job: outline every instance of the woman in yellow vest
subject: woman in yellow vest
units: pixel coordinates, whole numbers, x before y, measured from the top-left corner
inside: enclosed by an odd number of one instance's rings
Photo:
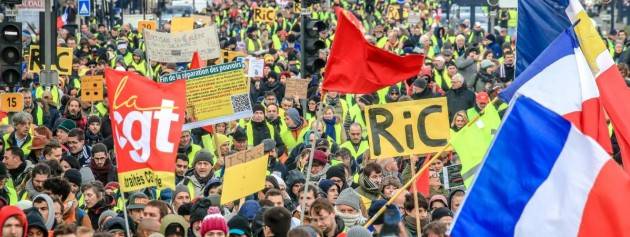
[[[462,111],[455,112],[457,113],[453,116],[453,119],[451,123],[450,134],[451,134],[451,138],[463,128],[468,122],[468,118],[466,112],[462,110]]]
[[[338,144],[342,144],[346,139],[345,134],[342,123],[341,116],[334,113],[334,108],[327,105],[323,112],[323,122],[325,127],[324,130],[324,135],[329,138],[333,141]]]

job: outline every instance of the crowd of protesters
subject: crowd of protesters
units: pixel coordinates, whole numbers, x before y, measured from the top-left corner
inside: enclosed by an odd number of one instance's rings
[[[352,0],[333,0],[331,5],[352,11],[362,23],[368,40],[379,47],[399,55],[421,53],[426,56],[425,65],[417,76],[371,94],[341,94],[330,90],[321,98],[322,73],[302,76],[311,80],[306,98],[285,95],[285,80],[298,76],[300,70],[299,17],[292,3],[283,7],[272,1],[228,1],[217,1],[199,14],[211,16],[217,27],[221,47],[265,59],[264,76],[251,78],[250,97],[253,104],[253,116],[249,119],[214,124],[212,134],[202,128],[182,132],[176,160],[176,188],[159,190],[150,188],[131,193],[120,193],[107,99],[93,104],[82,102],[80,78],[85,75],[102,75],[105,68],[136,72],[155,80],[161,75],[187,69],[187,62],[173,64],[147,61],[142,33],[129,24],[108,25],[88,16],[77,29],[59,28],[57,46],[75,49],[71,76],[59,76],[59,85],[42,86],[37,73],[24,71],[21,83],[2,89],[24,94],[24,111],[14,113],[0,113],[1,154],[0,175],[0,224],[3,236],[174,236],[189,237],[232,236],[328,237],[399,236],[444,236],[465,195],[465,188],[445,189],[439,174],[443,167],[458,163],[458,155],[452,152],[444,153],[431,165],[430,192],[414,194],[406,189],[397,197],[392,196],[412,177],[411,160],[419,169],[428,154],[371,160],[363,110],[364,106],[445,96],[447,100],[452,132],[457,132],[487,106],[495,106],[501,113],[507,106],[503,102],[490,103],[500,90],[514,81],[515,43],[516,10],[500,9],[490,29],[481,23],[444,15],[449,6],[445,1],[406,1],[402,20],[388,18],[387,10],[396,1]],[[265,188],[241,201],[220,205],[225,160],[217,159],[260,144],[269,158]],[[630,84],[630,40],[622,28],[602,36],[626,80]],[[331,26],[319,34],[328,47],[319,56],[324,60],[334,39],[336,19],[332,9],[316,2],[310,7],[312,19],[324,21]],[[277,8],[277,20],[273,24],[252,22],[252,7],[266,6]],[[26,45],[38,43],[39,35],[24,31],[23,39]],[[390,198],[396,198],[367,228],[363,227]],[[409,12],[421,13],[417,24],[408,23]],[[308,162],[312,146],[316,149],[309,170]],[[170,22],[160,26],[160,31],[170,31]]]

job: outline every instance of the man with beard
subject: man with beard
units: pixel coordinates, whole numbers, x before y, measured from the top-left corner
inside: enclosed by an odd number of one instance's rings
[[[109,157],[109,154],[105,145],[101,143],[98,143],[93,146],[92,151],[92,157],[90,162],[89,167],[94,175],[96,180],[100,181],[102,183],[106,184],[113,181],[117,181],[117,175],[116,168]]]
[[[212,153],[202,148],[195,156],[194,160],[192,164],[193,170],[189,171],[188,174],[180,184],[185,185],[188,189],[191,198],[203,196],[203,189],[213,176],[212,173],[213,164],[212,161],[214,157]]]
[[[89,147],[85,145],[85,139],[83,130],[79,128],[72,128],[68,134],[67,145],[69,150],[70,156],[79,162],[81,166],[85,166],[91,163],[90,157],[91,151]]]
[[[194,165],[195,164],[191,163],[195,158],[197,153],[202,149],[199,145],[195,144],[192,142],[191,131],[189,130],[184,130],[181,134],[180,141],[178,149],[178,153],[182,153],[187,155],[189,162],[189,168],[193,167]]]
[[[188,170],[188,166],[189,162],[188,158],[185,154],[181,153],[178,153],[176,157],[175,185],[179,183],[184,179],[186,171]]]
[[[36,165],[32,168],[30,180],[26,184],[25,189],[21,192],[20,192],[18,196],[19,200],[32,200],[32,198],[40,194],[43,190],[43,183],[49,178],[51,171],[50,167],[44,163],[40,163]]]

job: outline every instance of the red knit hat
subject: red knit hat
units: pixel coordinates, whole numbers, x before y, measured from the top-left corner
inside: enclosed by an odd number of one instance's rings
[[[222,232],[227,235],[228,233],[228,227],[226,221],[222,215],[220,214],[220,210],[216,207],[210,207],[208,210],[208,215],[206,215],[202,223],[201,228],[201,236],[204,236],[207,232],[215,230],[223,231]]]

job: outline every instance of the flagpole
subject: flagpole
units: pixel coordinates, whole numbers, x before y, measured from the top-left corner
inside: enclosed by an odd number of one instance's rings
[[[420,170],[416,173],[414,175],[410,180],[391,197],[386,204],[381,207],[376,214],[371,217],[364,225],[366,228],[370,226],[385,210],[388,205],[392,204],[397,197],[403,192],[401,191],[408,189],[411,184],[428,168],[430,164],[438,158],[443,153],[452,146],[450,140],[444,147],[430,159],[424,163]],[[482,115],[486,107],[491,105],[494,106],[494,103],[498,101],[498,97],[496,97],[491,101],[489,102],[487,106],[482,109],[480,113],[473,119],[468,122],[465,126],[469,126],[478,120]]]
[[[316,143],[319,136],[317,129],[313,129],[311,126],[311,133],[314,134],[315,138],[311,145],[311,148],[309,156],[308,164],[306,170],[306,176],[304,193],[303,195],[307,194],[309,190],[309,185],[311,176],[311,172],[310,171],[312,167],[312,164],[316,146]],[[301,212],[300,219],[300,224],[304,223],[305,210],[305,206],[303,202],[300,205]],[[318,106],[318,111],[316,114],[316,120],[320,120],[321,118],[321,114],[323,111],[323,103],[320,102]],[[322,97],[326,96],[325,95],[325,91],[323,94],[322,92]],[[310,139],[310,134],[308,138],[306,139]]]
[[[439,158],[441,154],[445,152],[447,149],[451,147],[451,143],[449,143],[445,146],[422,166],[420,170],[404,185],[387,201],[387,203],[380,208],[377,213],[372,216],[364,225],[364,227],[368,227],[385,211],[386,207],[394,202],[398,196],[403,193],[404,190],[408,189],[411,184],[427,169],[432,162]]]
[[[127,235],[128,236],[132,236],[131,233],[129,226],[130,223],[128,218],[126,200],[124,193],[125,192],[121,192],[121,195],[123,203],[123,208],[125,223],[125,228]]]
[[[420,222],[419,214],[419,210],[418,195],[417,185],[413,185],[412,187],[412,191],[414,203],[415,213],[416,217],[415,219],[416,225],[417,237],[421,237],[422,233],[421,220]],[[414,175],[416,173],[416,169],[415,167],[416,163],[415,161],[416,159],[410,157],[411,171]],[[415,179],[412,182],[417,183]]]

